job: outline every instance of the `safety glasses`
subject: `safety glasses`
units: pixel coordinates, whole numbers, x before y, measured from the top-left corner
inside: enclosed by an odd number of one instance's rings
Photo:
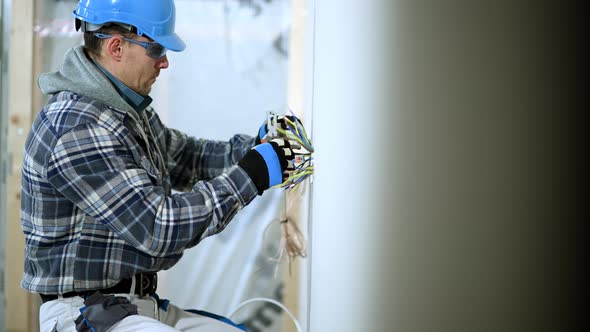
[[[159,59],[166,55],[167,49],[158,43],[156,42],[148,42],[138,41],[130,38],[122,37],[125,41],[142,46],[146,50],[146,54],[150,57],[154,59]],[[114,37],[112,35],[100,33],[93,33],[97,38],[106,39]]]

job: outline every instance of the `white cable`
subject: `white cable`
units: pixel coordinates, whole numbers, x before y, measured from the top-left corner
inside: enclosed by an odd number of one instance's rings
[[[253,298],[243,302],[235,309],[231,313],[226,316],[230,319],[231,319],[233,315],[246,305],[255,302],[268,302],[273,304],[279,307],[285,311],[292,320],[298,332],[303,332],[303,331],[298,321],[285,305],[273,299],[267,298]]]

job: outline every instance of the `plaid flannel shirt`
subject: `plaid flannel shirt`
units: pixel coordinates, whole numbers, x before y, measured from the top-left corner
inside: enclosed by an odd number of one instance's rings
[[[142,146],[125,113],[86,97],[82,97],[69,92],[61,92],[52,97],[36,118],[26,142],[22,171],[22,193],[21,222],[26,240],[26,254],[22,286],[29,291],[50,294],[61,294],[65,292],[106,288],[139,272],[154,271],[170,268],[180,259],[184,250],[195,245],[203,239],[224,229],[237,211],[249,203],[256,195],[256,188],[244,170],[234,164],[253,146],[254,139],[244,135],[236,135],[228,142],[198,140],[164,126],[151,108],[145,110],[167,166],[167,174],[159,174],[157,168],[146,155],[147,146]],[[190,191],[170,195],[170,188]]]

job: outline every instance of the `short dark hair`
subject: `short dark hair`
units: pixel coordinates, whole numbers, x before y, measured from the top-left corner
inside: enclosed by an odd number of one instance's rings
[[[130,32],[130,30],[122,26],[115,24],[110,24],[101,27],[97,30],[84,33],[84,48],[87,53],[88,54],[95,58],[100,58],[101,48],[106,39],[102,39],[95,36],[94,33],[100,33],[113,35],[114,34],[122,35],[123,37],[130,38],[136,35],[134,27]]]

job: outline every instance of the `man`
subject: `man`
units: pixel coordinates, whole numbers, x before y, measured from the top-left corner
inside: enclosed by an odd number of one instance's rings
[[[67,52],[61,71],[40,75],[39,86],[50,98],[35,120],[26,143],[23,166],[21,222],[26,239],[25,269],[22,284],[25,289],[41,295],[40,323],[42,331],[129,330],[237,331],[237,327],[207,315],[186,312],[156,296],[156,272],[173,266],[181,257],[184,250],[198,244],[202,239],[222,231],[237,212],[268,188],[284,181],[294,154],[289,142],[280,139],[265,143],[243,135],[236,135],[227,142],[200,140],[165,127],[149,104],[153,101],[148,95],[160,72],[170,66],[165,51],[183,51],[185,44],[174,32],[175,10],[173,0],[148,1],[138,0],[81,0],[74,12],[77,28],[84,30],[84,44]],[[172,189],[186,192],[172,194]]]

